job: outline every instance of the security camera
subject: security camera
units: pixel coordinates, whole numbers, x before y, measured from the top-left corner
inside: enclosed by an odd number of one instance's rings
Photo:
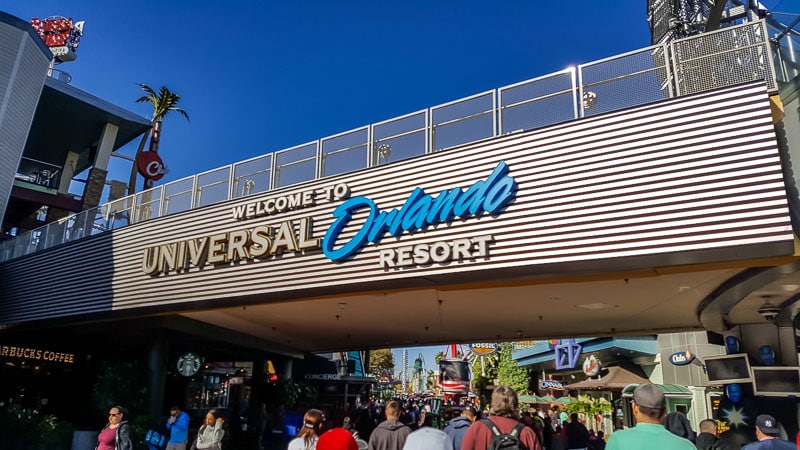
[[[773,322],[778,315],[782,310],[768,301],[758,309],[758,313],[768,321]]]

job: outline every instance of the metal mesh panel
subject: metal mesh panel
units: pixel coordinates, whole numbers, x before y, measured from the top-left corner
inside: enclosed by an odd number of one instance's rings
[[[83,238],[86,232],[85,228],[87,215],[83,212],[79,214],[70,216],[66,219],[66,224],[64,232],[63,242],[67,242],[78,239]]]
[[[158,187],[136,194],[136,214],[134,218],[135,223],[159,217],[161,206],[161,198],[163,186],[158,186]]]
[[[107,222],[105,212],[105,204],[104,206],[98,207],[93,208],[86,211],[87,215],[87,225],[90,229],[89,234],[92,235],[100,234],[107,231]]]
[[[234,165],[233,174],[233,197],[242,197],[270,190],[271,176],[272,154],[242,162]]]
[[[573,71],[571,70],[543,77],[499,89],[500,111],[500,134],[516,131],[529,130],[577,118],[575,109]]]
[[[432,136],[432,150],[436,151],[494,136],[495,127],[494,102],[494,91],[492,91],[455,102],[431,108]]]
[[[373,144],[371,161],[373,165],[388,163],[422,155],[426,152],[426,135],[427,111],[422,111],[407,116],[378,124],[373,126]]]
[[[777,87],[771,63],[771,56],[767,39],[765,35],[765,25],[763,21],[742,25],[671,42],[675,68],[676,87],[679,95],[686,95],[757,80],[765,80],[768,90],[776,90]]]
[[[114,229],[123,227],[132,223],[133,211],[133,197],[127,197],[107,204],[108,222],[108,229]]]
[[[5,262],[13,257],[13,246],[14,240],[7,240],[0,243],[0,262]]]
[[[368,155],[369,128],[367,127],[329,138],[322,139],[322,161],[321,176],[327,176],[334,175],[358,170],[367,167]]]
[[[189,177],[164,185],[164,197],[163,214],[165,215],[179,212],[191,209],[192,203],[192,193],[194,186],[194,177]]]
[[[581,101],[583,117],[599,114],[641,104],[662,100],[670,97],[670,86],[665,54],[666,46],[654,46],[597,62],[579,66],[581,85]]]
[[[648,20],[651,36],[651,44],[655,44],[661,41],[670,31],[670,20],[674,15],[671,0],[648,0],[647,4]]]
[[[275,187],[281,187],[315,179],[316,173],[317,143],[312,143],[275,153],[276,162],[275,173]]]
[[[19,234],[15,240],[16,243],[14,251],[14,257],[18,257],[35,252],[37,250],[38,242],[38,237],[34,238],[31,234],[37,232],[41,233],[41,230],[35,230],[32,232],[28,232]]]
[[[229,196],[231,170],[232,166],[228,166],[197,175],[197,184],[194,203],[195,208],[227,200]]]

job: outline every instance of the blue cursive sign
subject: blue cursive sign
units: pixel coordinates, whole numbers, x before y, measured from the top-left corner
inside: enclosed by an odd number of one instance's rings
[[[390,211],[380,211],[373,201],[363,196],[352,197],[337,207],[333,213],[335,220],[327,231],[322,244],[323,251],[327,258],[334,261],[345,259],[355,254],[368,242],[379,243],[386,233],[397,238],[405,231],[412,232],[425,229],[430,225],[447,222],[457,218],[463,219],[484,213],[495,214],[503,210],[514,198],[517,187],[515,180],[507,175],[508,167],[504,161],[500,161],[487,179],[477,181],[464,191],[459,186],[449,190],[443,190],[436,196],[427,195],[420,187],[415,188],[400,209],[394,209]],[[354,213],[362,209],[369,209],[369,215],[356,233],[338,248],[334,248],[341,232],[350,222]]]

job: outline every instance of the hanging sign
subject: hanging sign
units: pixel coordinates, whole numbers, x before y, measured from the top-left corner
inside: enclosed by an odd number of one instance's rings
[[[499,345],[496,343],[474,343],[469,345],[469,349],[474,353],[480,355],[489,355],[495,353],[499,351]]]
[[[685,350],[687,351],[673,353],[673,354],[669,356],[669,361],[674,365],[681,366],[690,364],[696,359],[695,354],[691,353],[689,349]]]
[[[150,151],[146,151],[141,153],[137,161],[137,168],[140,175],[149,180],[158,181],[166,174],[166,168],[158,153]]]
[[[561,381],[553,380],[545,380],[540,382],[540,389],[546,390],[548,389],[559,390],[563,390],[564,388],[563,384]]]
[[[600,372],[602,365],[600,360],[593,355],[591,355],[585,359],[582,366],[584,374],[588,377],[592,377],[597,376]]]

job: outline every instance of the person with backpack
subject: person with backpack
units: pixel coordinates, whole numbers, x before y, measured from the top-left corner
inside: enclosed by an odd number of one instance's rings
[[[494,389],[491,399],[491,413],[488,419],[479,420],[472,424],[467,431],[462,442],[462,450],[543,450],[535,432],[531,428],[524,425],[519,421],[519,403],[516,391],[508,385],[502,385]]]

